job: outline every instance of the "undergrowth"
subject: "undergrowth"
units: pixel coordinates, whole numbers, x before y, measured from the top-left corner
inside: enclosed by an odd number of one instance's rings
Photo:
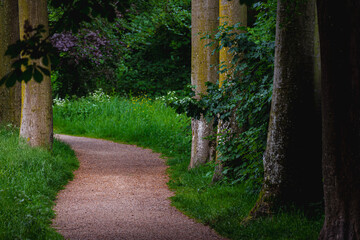
[[[306,240],[317,239],[323,221],[321,215],[310,217],[306,216],[301,210],[295,209],[280,212],[271,217],[265,217],[243,224],[241,223],[254,205],[257,196],[246,190],[248,186],[239,182],[235,184],[221,183],[210,185],[213,174],[214,165],[210,163],[204,166],[188,171],[191,143],[191,134],[190,119],[183,115],[179,115],[171,108],[166,106],[163,100],[151,100],[145,97],[128,99],[116,97],[109,97],[98,92],[87,97],[73,100],[56,99],[54,109],[54,122],[57,132],[108,139],[113,141],[130,143],[149,148],[164,154],[168,160],[170,180],[168,186],[176,193],[171,199],[174,206],[184,213],[213,228],[222,235],[231,239],[302,239]]]
[[[77,168],[78,162],[72,150],[65,144],[55,140],[52,152],[36,148],[31,148],[23,142],[19,141],[18,130],[11,127],[0,127],[0,235],[0,239],[63,239],[51,226],[51,219],[55,216],[52,209],[57,192],[73,177],[72,171]]]

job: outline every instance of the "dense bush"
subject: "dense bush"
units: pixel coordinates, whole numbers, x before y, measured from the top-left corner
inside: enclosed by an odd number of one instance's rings
[[[122,13],[118,12],[115,22],[111,23],[101,18],[94,18],[92,22],[82,25],[82,30],[75,34],[68,32],[57,33],[52,38],[53,45],[57,48],[60,59],[53,72],[53,78],[54,95],[62,97],[75,95],[82,96],[99,88],[108,93],[117,93],[129,95],[137,95],[145,93],[152,95],[161,95],[170,90],[180,90],[190,81],[190,26],[191,22],[190,1],[163,0],[159,1],[135,1]],[[56,23],[56,16],[50,18]]]

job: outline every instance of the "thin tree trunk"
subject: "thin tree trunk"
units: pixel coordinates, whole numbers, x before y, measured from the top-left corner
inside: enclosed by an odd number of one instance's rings
[[[195,92],[198,98],[200,94],[206,94],[207,91],[205,83],[208,82],[216,83],[218,77],[216,65],[218,64],[218,54],[216,53],[212,54],[214,47],[206,47],[210,40],[201,39],[201,34],[213,32],[218,26],[219,5],[218,0],[194,0],[192,3],[192,64],[191,83],[196,86]],[[206,138],[213,134],[212,124],[207,122],[202,116],[199,120],[195,119],[192,119],[192,140],[191,159],[189,169],[205,163],[214,157],[215,148],[213,147],[214,143]]]
[[[247,26],[247,5],[241,5],[239,1],[223,0],[219,0],[219,17],[220,15],[219,23],[221,27],[226,21],[229,27],[237,23],[241,23],[241,26]],[[237,125],[235,111],[235,109],[229,122],[220,122],[218,126],[218,134],[224,133],[224,132],[229,130],[235,135],[240,131]],[[215,183],[223,178],[223,164],[220,160],[220,156],[221,152],[217,151],[215,160],[216,164],[212,182]],[[231,65],[231,63],[233,56],[232,54],[228,52],[229,48],[222,48],[219,53],[220,65],[225,64],[228,70]],[[230,71],[219,74],[219,86],[220,88],[225,80],[231,78],[232,72]],[[222,137],[217,137],[217,145],[223,141],[228,141],[225,139],[219,139]]]
[[[321,125],[320,110],[316,108],[314,77],[314,51],[315,1],[311,0],[305,1],[297,1],[279,0],[277,10],[277,24],[273,94],[268,135],[267,145],[263,160],[264,164],[264,183],[257,203],[252,211],[251,216],[271,213],[280,206],[291,204],[304,206],[313,202],[320,202],[322,198],[321,175]]]
[[[10,57],[4,56],[6,50],[9,45],[15,43],[19,38],[19,23],[15,20],[18,19],[18,2],[13,0],[4,0],[0,5],[0,22],[2,23],[0,26],[0,78],[2,77],[10,71],[12,62]],[[16,83],[14,87],[8,89],[4,85],[0,87],[0,123],[10,123],[16,126],[20,126],[21,99],[21,87],[20,83]]]
[[[360,183],[360,50],[359,46],[360,40],[360,2],[352,0],[337,2],[318,0],[319,29],[320,33],[322,67],[323,135],[323,173],[325,208],[325,221],[319,239],[334,240],[351,240],[360,239],[360,193],[359,189]]]
[[[31,146],[41,146],[51,150],[53,139],[52,105],[51,85],[50,76],[44,76],[43,82],[39,83],[32,79],[27,83],[22,82],[22,114],[20,132],[20,136],[24,137]],[[19,0],[20,29],[21,37],[24,35],[24,25],[26,19],[31,24],[34,28],[40,24],[44,25],[46,30],[48,30],[48,21],[47,4],[46,0]],[[41,61],[35,61],[36,64],[41,65]]]

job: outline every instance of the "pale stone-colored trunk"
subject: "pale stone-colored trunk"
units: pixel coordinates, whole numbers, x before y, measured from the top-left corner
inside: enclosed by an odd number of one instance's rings
[[[239,1],[227,0],[219,0],[219,22],[220,26],[226,23],[229,27],[237,23],[241,23],[240,26],[247,26],[247,5],[241,5]],[[229,48],[222,48],[219,53],[220,65],[226,65],[225,67],[229,70],[219,75],[219,87],[221,87],[224,81],[230,78],[233,73],[230,69],[232,58],[233,60],[233,55],[228,52]],[[218,126],[218,134],[226,131],[230,131],[234,133],[240,132],[239,131],[236,120],[235,109],[229,122],[220,122]],[[217,150],[216,155],[216,165],[213,177],[213,182],[219,181],[223,176],[223,166],[219,158],[220,154]],[[224,140],[219,137],[217,139],[217,145]]]
[[[263,160],[264,166],[264,184],[258,201],[252,212],[253,215],[268,213],[280,206],[293,203],[304,206],[315,201],[321,201],[322,197],[321,176],[321,123],[320,112],[315,96],[315,63],[314,50],[315,4],[314,0],[302,1],[292,1],[278,0],[274,80],[272,102],[268,134],[267,145]]]
[[[43,82],[39,83],[32,79],[27,83],[22,82],[22,108],[20,134],[31,146],[41,146],[50,149],[52,148],[53,136],[52,107],[51,85],[50,76],[44,76]],[[48,21],[47,4],[46,0],[39,0],[35,1],[31,0],[19,0],[20,30],[21,38],[24,34],[24,26],[25,20],[29,20],[29,23],[34,27],[40,24],[44,25],[46,30],[48,30]],[[41,61],[36,61],[36,64],[41,65]]]
[[[206,94],[207,91],[205,83],[208,82],[216,83],[218,77],[216,65],[218,64],[218,53],[212,54],[212,52],[215,47],[206,47],[205,45],[209,43],[209,40],[200,39],[206,33],[210,33],[218,27],[218,21],[219,7],[218,0],[194,0],[192,3],[192,58],[191,69],[192,67],[191,79],[192,85],[196,85],[196,96],[199,97],[199,94]],[[199,120],[195,119],[192,119],[192,140],[191,159],[189,168],[192,168],[202,164],[214,157],[214,148],[210,140],[204,139],[213,133],[212,123],[207,123],[205,119],[202,116]]]
[[[10,71],[12,62],[9,56],[4,56],[8,45],[15,43],[19,38],[19,24],[17,20],[18,18],[18,5],[17,1],[11,0],[3,0],[0,4],[0,23],[1,21],[0,30],[0,78],[2,77]],[[6,88],[5,85],[0,86],[0,123],[10,123],[16,126],[20,126],[21,99],[21,83],[16,83],[14,87]]]

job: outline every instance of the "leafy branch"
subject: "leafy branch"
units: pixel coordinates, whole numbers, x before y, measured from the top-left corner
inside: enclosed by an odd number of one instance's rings
[[[44,75],[49,76],[50,74],[50,64],[49,53],[51,52],[52,46],[48,41],[48,37],[44,38],[46,31],[44,25],[39,25],[35,28],[31,25],[29,21],[25,21],[24,28],[24,35],[23,40],[19,40],[15,43],[9,46],[5,54],[7,56],[14,60],[11,66],[12,70],[0,79],[0,85],[5,83],[7,87],[12,87],[18,80],[19,82],[23,81],[27,82],[34,78],[35,81],[40,82],[44,79]]]

